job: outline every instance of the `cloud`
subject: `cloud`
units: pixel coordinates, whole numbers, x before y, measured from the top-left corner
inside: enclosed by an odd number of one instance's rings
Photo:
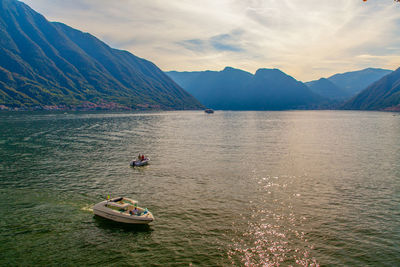
[[[239,43],[241,35],[241,31],[234,31],[230,34],[222,34],[214,36],[210,38],[210,43],[213,48],[219,51],[243,52],[245,50],[237,43]]]
[[[178,45],[180,45],[186,49],[197,52],[202,53],[209,53],[214,51],[225,52],[244,52],[244,50],[241,46],[240,42],[242,31],[240,30],[235,30],[230,33],[221,34],[213,36],[203,40],[199,39],[195,39],[185,40],[177,42]]]
[[[206,41],[198,39],[192,39],[190,40],[185,40],[178,42],[177,43],[177,44],[182,46],[187,49],[193,51],[202,52],[206,51],[208,46]]]
[[[116,48],[128,50],[136,55],[150,60],[165,70],[187,70],[222,69],[227,65],[253,72],[262,67],[276,67],[301,80],[308,80],[328,76],[335,73],[369,67],[397,68],[400,63],[399,59],[400,43],[400,5],[390,0],[379,0],[365,2],[356,0],[337,0],[333,1],[307,0],[207,0],[200,1],[160,0],[120,0],[116,1],[102,0],[22,0],[53,21],[60,21],[80,30],[91,33]]]

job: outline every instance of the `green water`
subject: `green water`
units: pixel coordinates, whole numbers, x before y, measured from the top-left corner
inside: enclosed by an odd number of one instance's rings
[[[246,112],[217,112],[211,115],[197,112],[169,112],[133,114],[101,113],[0,113],[0,266],[50,265],[155,266],[175,265],[230,266],[313,266],[400,266],[400,115],[391,113],[328,111]],[[125,196],[138,200],[140,206],[149,208],[157,219],[149,227],[124,227],[93,216],[91,209],[94,204],[105,199],[108,193],[111,197]],[[129,161],[139,153],[145,153],[151,157],[151,165],[141,168],[130,168]]]

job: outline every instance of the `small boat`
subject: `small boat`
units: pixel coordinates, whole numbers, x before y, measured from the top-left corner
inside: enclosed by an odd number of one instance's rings
[[[144,166],[149,164],[150,159],[151,158],[147,157],[143,160],[133,160],[130,162],[130,166],[134,167],[137,166]]]
[[[205,113],[211,114],[214,113],[214,110],[210,109],[205,109]]]
[[[93,208],[93,211],[95,215],[117,222],[129,224],[148,224],[154,220],[154,218],[151,212],[144,208],[137,207],[138,202],[134,200],[127,198],[123,197],[119,197],[97,203]]]

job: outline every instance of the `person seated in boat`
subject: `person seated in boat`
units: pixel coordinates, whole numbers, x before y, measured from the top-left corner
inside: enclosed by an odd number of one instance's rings
[[[129,214],[132,215],[137,215],[138,211],[137,207],[133,208],[133,206],[130,206],[128,209]]]
[[[142,154],[141,161],[144,161],[145,160],[145,156],[143,155]]]
[[[139,211],[136,206],[135,207],[132,212],[133,212],[134,215],[139,215]]]
[[[139,153],[138,157],[138,161],[141,161],[141,155]]]

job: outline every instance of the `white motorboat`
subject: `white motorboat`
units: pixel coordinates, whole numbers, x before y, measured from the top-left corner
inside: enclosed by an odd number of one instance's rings
[[[130,166],[134,166],[132,167],[139,166],[144,166],[149,164],[150,158],[147,157],[143,160],[133,160],[130,162]]]
[[[151,212],[144,208],[137,207],[137,201],[127,198],[123,197],[119,197],[97,203],[93,208],[93,211],[95,215],[117,222],[129,224],[147,224],[153,221],[154,218]]]

